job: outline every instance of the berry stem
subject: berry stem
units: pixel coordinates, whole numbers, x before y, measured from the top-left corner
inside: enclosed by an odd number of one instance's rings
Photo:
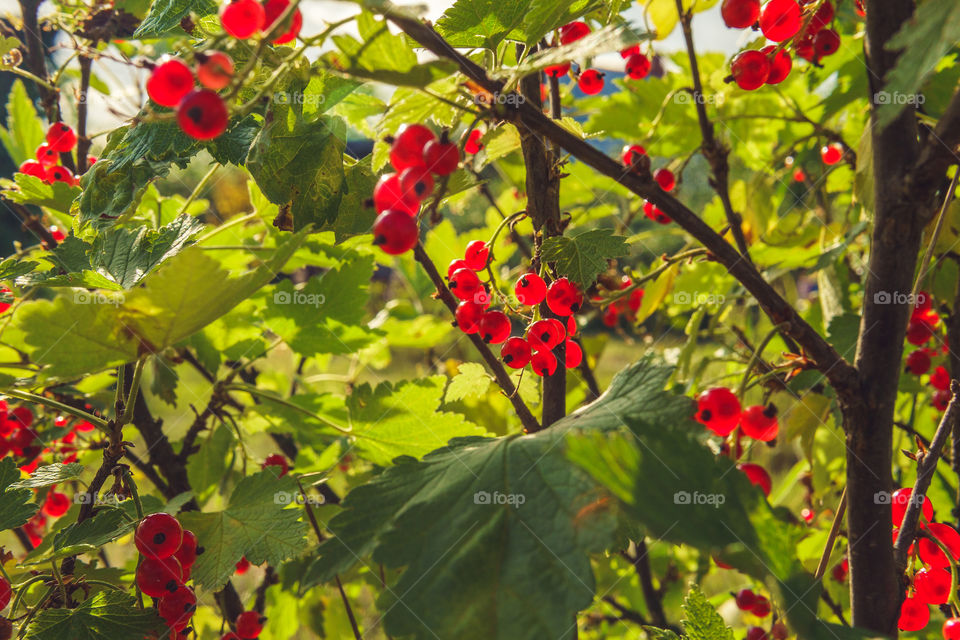
[[[827,565],[842,524],[846,510],[846,487],[844,487],[839,500],[829,534],[815,574],[815,579],[819,581],[825,573]]]
[[[126,401],[124,405],[122,414],[118,416],[115,426],[116,433],[119,433],[123,425],[127,424],[132,418],[134,401],[139,390],[141,380],[144,367],[146,362],[146,358],[141,358],[136,364],[133,373]],[[122,388],[122,380],[120,380],[118,385]]]

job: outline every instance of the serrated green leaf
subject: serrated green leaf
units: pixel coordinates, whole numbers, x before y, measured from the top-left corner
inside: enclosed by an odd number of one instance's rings
[[[345,164],[345,184],[344,193],[339,206],[339,211],[335,220],[323,224],[317,231],[333,231],[335,236],[335,242],[339,243],[356,235],[370,233],[372,226],[377,214],[374,207],[367,206],[365,201],[369,199],[377,180],[371,168],[371,157],[368,156],[354,164]]]
[[[465,362],[459,365],[458,374],[451,379],[446,391],[444,399],[445,402],[453,402],[469,397],[476,397],[485,394],[491,383],[491,379],[484,366],[478,363]]]
[[[182,19],[192,14],[198,18],[217,13],[218,7],[217,3],[212,0],[154,0],[149,12],[135,32],[132,37],[140,39],[157,38],[166,35],[175,28],[179,27]]]
[[[26,638],[30,640],[141,640],[151,632],[166,631],[166,627],[154,608],[138,608],[135,597],[113,590],[106,590],[97,593],[73,609],[45,609],[28,625]]]
[[[609,259],[628,255],[629,249],[625,237],[614,235],[612,229],[593,229],[576,235],[548,238],[543,243],[542,251],[544,262],[555,262],[558,272],[585,288],[592,284],[600,273],[607,269]]]
[[[733,640],[733,633],[716,610],[707,600],[696,584],[692,584],[684,600],[683,609],[685,616],[682,623],[686,637],[690,640]]]
[[[98,548],[132,531],[134,524],[125,518],[123,510],[113,507],[101,507],[94,516],[79,523],[70,524],[56,533],[54,537],[51,552],[45,555],[44,559],[68,557],[80,553],[96,552]]]
[[[25,260],[20,260],[14,256],[0,262],[0,281],[8,281],[30,273],[39,265],[39,263]]]
[[[33,159],[36,148],[44,141],[45,129],[33,101],[30,97],[22,80],[16,79],[10,87],[6,108],[7,118],[7,128],[0,127],[0,141],[9,154],[14,164],[18,166],[25,160]]]
[[[28,519],[34,515],[38,509],[38,505],[29,502],[33,497],[32,490],[25,488],[16,488],[11,485],[20,478],[20,472],[12,457],[7,456],[0,460],[0,509],[0,531],[16,528],[26,523]]]
[[[518,0],[514,2],[504,2],[497,0],[456,0],[436,23],[436,30],[454,47],[482,47],[495,50],[502,40],[508,37],[522,39],[521,27],[531,4],[531,0]]]
[[[46,183],[34,176],[16,172],[14,176],[14,187],[3,191],[4,198],[20,204],[40,206],[64,213],[69,213],[73,202],[81,192],[80,187],[68,185],[63,182]]]
[[[125,289],[131,288],[137,284],[148,274],[165,261],[180,252],[186,245],[203,227],[203,223],[184,213],[172,222],[156,230],[145,226],[134,229],[121,227],[114,227],[98,235],[92,247],[91,261],[94,268],[101,273],[108,276]]]
[[[41,466],[34,471],[28,478],[15,482],[9,486],[12,488],[27,488],[31,489],[49,486],[70,480],[78,478],[83,471],[84,468],[82,464],[74,462],[67,464],[57,463]]]
[[[222,480],[227,467],[227,457],[230,450],[234,445],[234,436],[230,429],[221,424],[206,438],[198,442],[199,450],[188,458],[187,473],[190,485],[201,501],[206,498],[209,493]]]

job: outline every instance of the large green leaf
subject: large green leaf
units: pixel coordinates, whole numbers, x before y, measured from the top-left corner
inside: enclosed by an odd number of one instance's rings
[[[558,272],[585,288],[592,284],[598,275],[607,269],[609,259],[627,255],[629,250],[625,237],[614,235],[611,229],[595,229],[572,235],[549,238],[544,241],[542,249],[543,259],[548,262],[555,262]]]
[[[695,583],[688,592],[684,600],[683,609],[685,616],[682,623],[686,638],[690,640],[733,640],[733,633],[716,610],[707,600]]]
[[[504,38],[523,39],[521,29],[524,19],[532,4],[532,0],[519,0],[512,2],[504,2],[500,0],[457,0],[437,22],[436,29],[452,46],[467,47],[483,47],[494,50]]]
[[[112,507],[102,507],[94,516],[81,522],[68,525],[55,534],[50,552],[41,557],[45,560],[52,558],[61,558],[76,555],[80,553],[95,553],[102,546],[130,532],[134,525],[125,518],[121,509]]]
[[[135,32],[132,37],[141,39],[161,37],[180,25],[182,19],[193,13],[197,18],[217,13],[218,4],[212,0],[154,0],[149,12]]]
[[[40,206],[64,213],[69,213],[73,202],[81,192],[79,187],[67,185],[63,182],[45,183],[37,177],[17,172],[14,176],[14,181],[12,187],[4,190],[3,194],[5,198],[17,203]]]
[[[75,462],[67,464],[57,463],[41,466],[34,471],[28,478],[15,482],[9,486],[12,488],[24,488],[31,489],[49,486],[78,478],[83,471],[83,465]]]
[[[33,497],[33,491],[28,488],[19,488],[12,486],[20,477],[20,472],[12,457],[8,456],[0,460],[0,502],[0,531],[16,528],[26,523],[38,510],[38,504],[29,502]]]
[[[142,227],[136,229],[124,228],[111,228],[97,237],[93,245],[91,255],[92,266],[99,272],[109,277],[122,287],[128,289],[139,283],[144,277],[166,260],[180,252],[186,245],[203,227],[203,223],[184,213],[172,222],[157,229]]]
[[[28,625],[26,638],[32,640],[141,640],[152,632],[166,632],[166,627],[154,608],[138,608],[135,597],[113,590],[105,590],[96,594],[73,609],[45,609]]]
[[[18,165],[29,159],[34,159],[35,150],[44,140],[45,131],[43,123],[28,93],[22,80],[16,79],[10,88],[6,107],[7,119],[7,128],[0,127],[0,141],[9,154],[14,164]]]

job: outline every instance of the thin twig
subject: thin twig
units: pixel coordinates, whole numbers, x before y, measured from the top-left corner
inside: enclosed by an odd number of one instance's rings
[[[846,511],[846,488],[844,488],[839,501],[831,528],[819,563],[814,577],[819,580],[823,577],[837,537]]]

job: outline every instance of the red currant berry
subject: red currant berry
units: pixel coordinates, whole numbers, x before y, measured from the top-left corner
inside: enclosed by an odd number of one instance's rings
[[[45,139],[48,145],[56,151],[63,153],[72,151],[75,146],[77,141],[77,137],[72,128],[63,122],[58,122],[51,125],[46,132]]]
[[[419,238],[419,229],[415,218],[402,211],[388,209],[378,215],[373,225],[372,230],[374,237],[373,244],[379,246],[381,250],[390,255],[398,255],[409,251],[416,245]]]
[[[215,51],[206,54],[202,63],[197,67],[196,71],[198,80],[205,88],[213,90],[220,90],[226,88],[230,83],[234,74],[234,64],[232,59],[225,53]]]
[[[506,314],[501,311],[486,311],[480,318],[478,325],[479,335],[484,342],[490,344],[498,344],[504,342],[510,336],[511,328],[511,324],[509,319]]]
[[[892,523],[894,527],[900,527],[905,516],[908,507],[911,501],[912,492],[912,488],[908,487],[904,487],[894,491],[891,497]],[[924,501],[921,508],[922,521],[930,522],[933,518],[934,514],[934,509],[932,503],[928,497],[924,495]]]
[[[604,308],[601,318],[604,325],[611,328],[616,327],[619,319],[619,311],[615,305],[611,304]]]
[[[941,568],[918,570],[913,580],[916,599],[923,603],[937,605],[947,603],[950,595],[951,579],[951,572]]]
[[[9,414],[8,419],[13,423],[15,428],[20,429],[27,429],[33,424],[34,416],[28,407],[21,406],[14,409]]]
[[[278,478],[285,476],[288,473],[289,465],[286,458],[281,454],[270,454],[265,460],[262,465],[262,469],[266,469],[268,467],[279,467],[279,471]]]
[[[383,174],[376,185],[373,192],[374,209],[379,213],[389,209],[398,210],[416,217],[420,207],[419,202],[412,193],[405,193],[401,185],[399,174],[393,173]]]
[[[655,172],[654,177],[655,180],[664,191],[669,191],[673,190],[676,184],[676,180],[673,172],[665,168],[661,168]]]
[[[154,68],[146,84],[147,93],[154,102],[162,106],[171,107],[177,106],[194,88],[194,77],[192,71],[180,59],[168,59]]]
[[[71,504],[71,500],[66,494],[51,490],[47,495],[42,509],[43,513],[55,518],[62,516],[69,510]]]
[[[928,352],[924,349],[919,349],[910,353],[906,359],[906,366],[905,370],[916,375],[923,375],[928,371],[931,365],[931,358]],[[933,378],[931,375],[931,383]]]
[[[476,303],[471,300],[460,302],[455,312],[456,325],[466,334],[473,334],[479,332],[479,322],[481,317],[485,311],[484,305]]]
[[[66,237],[63,231],[59,229],[56,225],[51,225],[48,230],[55,241],[62,242]],[[54,420],[55,425],[61,428],[66,427],[67,419],[63,416],[59,416]],[[64,442],[70,442],[72,439],[68,441],[66,436],[60,440]],[[71,432],[68,436],[74,436]],[[63,424],[57,424],[61,422]]]
[[[551,351],[540,351],[533,354],[530,361],[531,368],[535,374],[542,377],[552,375],[555,373],[557,366],[557,359]]]
[[[952,526],[942,523],[930,523],[926,526],[929,533],[938,539],[950,552],[954,559],[960,558],[960,534]],[[918,551],[921,560],[934,568],[946,568],[950,567],[950,561],[937,544],[925,537],[919,540]]]
[[[765,84],[773,85],[778,84],[787,78],[792,68],[792,61],[788,52],[782,49],[774,54],[776,47],[775,45],[770,45],[761,49],[761,53],[765,54],[768,58],[770,62],[770,71]]]
[[[766,55],[758,50],[747,50],[738,54],[734,58],[731,65],[731,73],[738,86],[742,89],[750,91],[757,89],[765,84],[770,74],[771,68],[770,62]],[[786,0],[790,3],[794,0]]]
[[[450,279],[455,271],[462,268],[469,269],[469,266],[464,259],[456,259],[451,261],[448,267],[447,272],[447,279]]]
[[[801,517],[804,521],[808,523],[812,522],[815,518],[816,512],[808,508],[803,508],[800,513]]]
[[[841,562],[835,565],[831,571],[831,576],[834,581],[842,583],[846,581],[849,570],[849,564],[847,558],[843,558]]]
[[[793,174],[793,181],[801,183],[806,180],[806,175],[802,169],[796,169]]]
[[[960,618],[949,618],[943,623],[942,633],[944,640],[960,640]]]
[[[932,405],[939,411],[945,411],[948,405],[951,395],[948,390],[938,390],[933,394],[932,401]]]
[[[577,285],[565,277],[563,277],[551,283],[546,292],[546,302],[549,309],[555,314],[562,317],[570,316],[580,310],[583,302],[583,296]]]
[[[746,611],[750,611],[756,602],[757,596],[751,589],[743,589],[735,594],[735,603],[739,610]]]
[[[771,626],[770,634],[774,640],[785,640],[789,637],[789,632],[786,626],[782,622],[778,621]]]
[[[459,164],[460,158],[459,150],[455,144],[448,142],[444,142],[437,140],[432,140],[425,145],[423,151],[423,161],[426,167],[436,175],[444,176],[453,173],[457,168]]]
[[[801,28],[801,11],[795,0],[770,0],[763,9],[759,21],[761,32],[770,40],[774,42],[781,42],[793,37]]]
[[[590,27],[585,22],[579,21],[575,21],[559,27],[559,40],[561,45],[566,45],[576,41],[588,35],[591,31]]]
[[[767,442],[774,440],[779,431],[776,407],[771,404],[766,407],[758,405],[748,407],[741,413],[740,426],[745,435],[756,440]]]
[[[464,269],[459,269],[452,274],[449,280],[449,288],[458,299],[463,300],[473,300],[475,294],[484,290],[483,285],[478,275],[469,267]]]
[[[434,188],[434,181],[430,170],[424,166],[413,166],[405,169],[399,174],[400,186],[405,197],[412,197],[419,201],[421,201],[431,194]]]
[[[544,72],[548,77],[559,78],[565,76],[569,72],[571,65],[568,61],[564,63],[545,67]]]
[[[515,369],[520,369],[526,366],[530,362],[532,350],[529,344],[523,338],[517,337],[510,337],[504,343],[501,349],[501,358],[506,365]]]
[[[467,244],[465,251],[464,260],[469,268],[475,271],[482,271],[486,266],[489,255],[489,249],[485,242],[480,240],[473,240]]]
[[[821,148],[820,152],[822,160],[826,165],[831,166],[836,164],[843,158],[843,151],[841,146],[837,143],[832,143]]]
[[[724,387],[715,387],[705,391],[697,398],[697,410],[696,419],[719,436],[724,437],[735,429],[741,417],[741,405],[739,400],[733,392]]]
[[[5,579],[0,577],[0,610],[6,609],[11,599],[12,591],[10,583]]]
[[[588,95],[594,95],[602,91],[604,84],[604,74],[594,69],[586,69],[579,75],[578,82],[578,86],[581,91]]]
[[[721,6],[721,15],[727,27],[741,29],[750,27],[756,23],[760,14],[760,0],[724,0]]]
[[[577,331],[577,324],[575,316],[568,316],[566,324],[566,329],[567,335],[572,336],[576,335]]]
[[[747,630],[745,640],[768,640],[768,636],[766,632],[762,627],[756,626],[750,626]]]
[[[923,629],[928,624],[930,615],[928,606],[915,598],[907,597],[901,605],[900,616],[898,620],[898,629],[902,631],[918,631]]]
[[[48,168],[54,166],[59,160],[59,155],[48,143],[43,143],[36,149],[36,157],[41,165]]]
[[[47,169],[47,177],[46,181],[49,183],[61,182],[70,185],[74,185],[74,176],[63,166],[56,165]]]
[[[418,124],[407,124],[400,128],[393,142],[390,152],[390,159],[391,163],[397,171],[402,171],[407,168],[424,165],[424,150],[426,145],[437,140],[434,134],[428,127]]]
[[[636,313],[641,307],[644,294],[644,289],[637,288],[632,291],[631,292],[628,298],[628,307],[632,312]]]
[[[250,569],[251,563],[244,557],[239,561],[235,564],[235,573],[239,575],[243,575]]]
[[[935,389],[942,390],[948,390],[950,385],[950,376],[945,367],[938,365],[930,377],[930,383]]]
[[[284,31],[271,42],[275,45],[284,44],[292,41],[298,36],[303,24],[303,19],[301,11],[297,7],[289,19],[290,20],[285,31]],[[264,6],[265,19],[264,22],[266,31],[270,31],[273,27],[275,23],[283,14],[289,6],[289,0],[268,0]]]
[[[582,350],[577,342],[569,339],[565,341],[565,366],[568,368],[575,368],[579,366],[583,358],[583,354]]]
[[[159,599],[157,610],[160,616],[166,621],[168,626],[178,631],[183,630],[187,626],[197,607],[197,600],[193,590],[185,586],[179,586],[172,592],[166,593]]]
[[[814,36],[813,43],[815,54],[818,59],[831,55],[839,50],[841,42],[840,37],[837,32],[832,29],[823,29]]]
[[[136,573],[137,585],[146,596],[158,598],[167,593],[173,592],[182,582],[182,569],[177,559],[173,557],[161,559],[144,557],[137,568]]]
[[[229,115],[226,106],[220,96],[216,92],[206,89],[194,91],[187,95],[180,103],[177,109],[177,119],[181,128],[187,135],[200,140],[209,140],[215,138],[225,131],[228,125]]]
[[[242,640],[253,640],[259,636],[262,631],[265,618],[255,611],[247,611],[240,614],[235,621],[236,633]]]
[[[264,8],[257,0],[235,0],[221,7],[220,16],[221,24],[225,32],[238,39],[246,39],[263,29],[266,19]]]
[[[816,12],[811,19],[809,29],[814,32],[819,31],[827,27],[834,18],[835,12],[833,4],[828,0],[820,5]]]
[[[917,298],[914,307],[915,311],[927,311],[931,309],[933,303],[932,296],[930,293],[921,290],[917,292]]]
[[[464,145],[464,151],[469,154],[474,155],[478,153],[485,146],[479,141],[483,135],[481,131],[474,129],[470,133]]]
[[[626,59],[632,55],[637,54],[641,52],[639,43],[621,50],[620,52],[621,58]]]
[[[626,60],[625,67],[625,71],[628,77],[632,79],[643,79],[648,75],[651,68],[651,63],[648,57],[640,52],[632,55]]]
[[[167,558],[174,554],[181,544],[183,533],[180,523],[171,515],[161,512],[146,516],[137,526],[135,536],[135,543],[137,548],[143,556],[158,558]]]
[[[181,545],[173,556],[180,562],[181,566],[184,570],[188,570],[194,565],[197,555],[204,550],[198,547],[197,539],[194,533],[188,530],[184,530]]]
[[[644,147],[635,144],[633,145],[625,145],[623,148],[621,157],[623,164],[627,167],[632,167],[644,156],[646,156],[646,151]]]
[[[765,617],[771,613],[771,606],[769,601],[765,596],[757,595],[754,603],[750,610],[755,615],[761,618]]]
[[[519,303],[525,306],[533,306],[538,304],[545,299],[547,291],[546,285],[541,277],[538,274],[530,272],[525,274],[519,278],[514,288],[515,295]]]
[[[772,486],[772,481],[767,471],[760,465],[749,463],[738,464],[738,469],[742,471],[747,477],[751,483],[761,488],[765,495],[769,496]]]
[[[565,338],[565,332],[562,325],[558,326],[558,322],[552,319],[544,319],[532,323],[528,328],[526,334],[526,339],[534,351],[551,350]]]
[[[42,180],[47,180],[47,175],[46,168],[41,163],[31,160],[27,160],[22,163],[18,169],[20,173],[33,176]]]
[[[660,224],[667,224],[671,222],[671,219],[660,209],[651,202],[650,201],[646,201],[643,206],[643,210],[645,217]]]

